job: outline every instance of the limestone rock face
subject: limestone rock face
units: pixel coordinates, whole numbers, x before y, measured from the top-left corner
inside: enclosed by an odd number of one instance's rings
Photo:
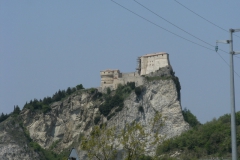
[[[21,160],[19,159],[25,160],[40,159],[40,155],[33,150],[28,146],[27,140],[23,132],[23,130],[16,121],[11,117],[8,118],[8,119],[0,123],[0,159],[3,160]]]
[[[164,135],[166,139],[176,136],[189,129],[189,124],[184,121],[182,113],[182,109],[180,103],[178,99],[178,94],[174,82],[171,80],[159,80],[145,83],[145,88],[140,98],[137,99],[135,93],[132,93],[129,98],[125,101],[123,110],[108,122],[109,125],[116,125],[120,127],[120,128],[124,128],[126,123],[130,123],[134,121],[140,122],[144,126],[147,131],[151,131],[151,122],[157,112],[161,114],[164,120],[163,122],[164,124],[161,128],[160,134]],[[139,111],[139,107],[143,107],[143,111]]]
[[[108,121],[107,118],[100,114],[99,107],[104,101],[96,90],[83,90],[77,91],[63,100],[56,102],[51,105],[51,111],[44,113],[40,111],[32,111],[28,109],[23,109],[20,115],[21,120],[28,131],[30,136],[34,142],[37,142],[41,147],[54,150],[54,151],[59,153],[73,147],[77,149],[82,160],[87,158],[83,151],[80,151],[80,146],[79,137],[82,135],[88,135],[91,131],[96,122],[94,122],[95,117],[99,118],[98,124],[106,123],[108,127],[116,126],[119,131],[123,129],[125,125],[136,121],[140,123],[144,126],[145,131],[150,133],[152,128],[150,124],[156,113],[160,113],[164,120],[164,124],[158,133],[166,139],[176,136],[189,129],[189,124],[184,121],[183,117],[177,89],[173,80],[170,79],[166,80],[161,80],[145,81],[144,83],[141,95],[137,97],[133,91],[130,95],[124,102],[124,106],[122,110],[118,112],[111,118]],[[10,142],[6,145],[0,145],[0,155],[10,153],[10,149],[21,152],[19,148],[23,147]],[[6,138],[5,132],[0,132],[1,141]],[[28,159],[32,155],[37,157],[36,153],[32,152],[31,155],[26,155],[26,158],[19,158],[22,159]],[[153,146],[147,146],[148,153],[151,154],[151,150]],[[149,136],[149,140],[151,141],[151,136]]]
[[[136,93],[132,93],[129,98],[125,101],[123,110],[113,118],[108,121],[108,126],[116,126],[120,129],[124,128],[125,124],[129,124],[134,121],[140,122],[144,126],[146,133],[151,133],[152,127],[152,121],[157,112],[161,114],[163,119],[163,125],[160,129],[159,133],[163,139],[168,139],[181,134],[183,132],[189,129],[189,124],[185,122],[183,118],[181,105],[178,99],[178,95],[175,84],[172,80],[158,80],[156,81],[146,82],[141,96],[138,99],[135,94]],[[147,146],[146,151],[148,152],[145,154],[155,154],[152,152],[156,146]],[[142,111],[139,110],[140,107],[144,107]],[[149,141],[151,141],[151,136],[149,136]]]
[[[59,152],[70,147],[74,145],[74,147],[78,146],[78,139],[81,133],[88,134],[94,124],[93,119],[98,109],[94,108],[101,103],[98,99],[95,101],[93,97],[97,94],[93,93],[83,92],[79,92],[74,94],[62,101],[56,102],[51,105],[51,111],[45,114],[37,112],[32,112],[29,110],[23,110],[21,114],[24,126],[28,129],[31,138],[40,145],[44,148],[49,148],[54,142],[58,144],[55,146],[55,151]]]

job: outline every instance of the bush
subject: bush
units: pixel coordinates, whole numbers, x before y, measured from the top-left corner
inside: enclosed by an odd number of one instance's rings
[[[100,105],[99,109],[100,113],[104,115],[105,116],[107,116],[113,108],[118,106],[123,107],[123,98],[120,96],[116,94],[117,95],[115,95],[112,97],[105,97],[105,102],[101,105]]]
[[[157,151],[157,155],[167,154],[173,151],[177,150],[181,150],[182,155],[179,159],[187,159],[183,156],[188,154],[188,160],[189,157],[198,159],[204,157],[204,158],[209,157],[217,157],[215,156],[228,157],[231,152],[231,140],[230,115],[223,115],[218,120],[214,119],[210,122],[208,122],[202,125],[197,125],[193,128],[185,132],[179,136],[168,140],[159,145]],[[237,124],[237,145],[240,146],[240,124]],[[240,116],[240,112],[236,112],[236,117]],[[187,111],[185,108],[185,112]]]
[[[42,110],[42,111],[44,114],[50,111],[51,111],[51,107],[47,105],[43,105]]]
[[[94,119],[94,124],[97,125],[101,118],[100,114],[99,116],[98,114]]]
[[[182,112],[184,119],[187,123],[190,123],[188,124],[192,127],[194,127],[201,124],[197,119],[196,116],[195,116],[190,112],[191,111],[185,108],[184,109]]]
[[[77,90],[79,90],[84,89],[84,88],[82,84],[80,84],[76,86]]]
[[[34,150],[35,151],[40,151],[41,150],[41,146],[36,142],[30,142],[29,144]]]
[[[131,89],[131,90],[135,89],[135,82],[127,82],[127,87],[128,85]]]
[[[119,106],[115,111],[116,112],[120,112],[123,108],[123,106]]]
[[[140,87],[136,87],[135,90],[135,94],[139,97],[141,95],[142,89]]]
[[[101,105],[100,104],[99,109],[100,113],[104,115],[105,116],[106,116],[110,113],[111,109],[111,107],[109,106],[110,105],[105,103]]]
[[[144,110],[143,106],[139,106],[138,109],[139,112],[144,112]]]
[[[108,86],[107,88],[107,94],[110,95],[111,91],[111,90]]]
[[[118,107],[115,111],[117,112],[121,111],[124,105],[124,100],[132,91],[131,87],[134,87],[135,85],[135,83],[131,83],[133,82],[129,83],[127,83],[129,84],[124,86],[121,84],[119,84],[116,90],[114,95],[109,94],[111,93],[105,94],[103,94],[103,97],[105,101],[102,105],[99,106],[99,110],[101,114],[102,114],[106,117],[111,111],[113,108]]]
[[[0,117],[0,123],[5,120],[10,116],[7,114],[2,113]]]

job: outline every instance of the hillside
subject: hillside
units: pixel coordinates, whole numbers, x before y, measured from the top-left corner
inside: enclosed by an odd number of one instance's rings
[[[22,130],[26,130],[24,135],[26,139],[25,143],[43,158],[38,159],[50,159],[47,157],[54,157],[58,159],[67,155],[66,151],[72,147],[76,148],[81,159],[87,159],[87,153],[81,149],[80,145],[82,136],[88,136],[92,131],[94,126],[98,126],[107,125],[107,128],[116,127],[118,134],[125,128],[126,125],[136,122],[143,127],[144,132],[149,134],[145,137],[149,142],[145,148],[144,155],[151,155],[155,154],[154,149],[157,146],[150,143],[154,139],[152,132],[166,139],[179,135],[188,129],[189,125],[184,121],[179,100],[180,96],[180,84],[175,76],[170,76],[166,77],[150,77],[145,80],[144,85],[139,87],[135,87],[134,83],[130,83],[124,86],[120,85],[115,91],[108,90],[107,93],[102,93],[93,88],[84,90],[82,86],[78,88],[71,88],[66,91],[58,91],[51,97],[46,97],[41,100],[32,100],[28,103],[26,103],[23,109],[16,118],[18,125],[22,126]],[[160,113],[161,115],[160,123],[164,122],[160,129],[153,129],[150,125],[155,116]],[[15,143],[22,147],[22,144],[16,141]],[[9,118],[0,124],[1,127]],[[120,146],[119,151],[123,149]],[[125,152],[120,153],[125,154]]]
[[[231,122],[230,116],[231,115],[227,114],[222,116],[217,119],[213,119],[213,120],[202,125],[199,124],[194,126],[194,127],[177,137],[164,141],[163,144],[159,145],[157,151],[157,155],[164,155],[169,158],[174,159],[185,159],[183,160],[192,159],[207,159],[215,157],[216,158],[231,159],[231,130],[230,126],[231,126],[230,122]],[[237,135],[238,155],[240,159],[240,112],[236,112]]]

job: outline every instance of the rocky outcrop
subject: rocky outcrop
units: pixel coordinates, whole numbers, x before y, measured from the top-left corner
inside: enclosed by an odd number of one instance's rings
[[[182,113],[182,109],[180,103],[178,99],[178,93],[176,89],[176,86],[173,80],[154,80],[156,81],[145,82],[141,96],[137,97],[135,93],[132,93],[127,100],[125,100],[124,107],[122,111],[120,112],[108,122],[108,126],[116,126],[122,130],[126,124],[130,124],[134,121],[140,122],[144,127],[145,131],[148,133],[152,133],[152,121],[156,114],[157,113],[161,113],[163,121],[163,125],[160,129],[159,133],[163,139],[167,139],[179,135],[183,132],[189,129],[189,124],[184,121]],[[146,154],[155,154],[151,151],[154,151],[153,146],[149,145],[146,149]],[[149,135],[150,142],[152,137]]]
[[[144,126],[147,131],[151,131],[151,122],[157,112],[161,114],[164,120],[164,124],[161,128],[160,134],[164,135],[166,138],[170,138],[176,136],[180,134],[184,131],[188,130],[189,126],[184,120],[182,115],[182,111],[180,103],[178,99],[178,95],[175,84],[172,80],[156,80],[154,81],[146,82],[144,87],[140,98],[136,97],[135,93],[132,93],[125,101],[123,110],[120,112],[113,118],[107,123],[110,125],[116,125],[120,127],[120,128],[124,128],[125,124],[135,121],[140,122]],[[144,107],[142,111],[139,110],[140,107]]]
[[[51,110],[47,114],[37,110],[23,109],[19,116],[24,126],[28,131],[30,136],[33,141],[38,143],[43,148],[50,149],[58,153],[59,153],[74,146],[80,152],[79,143],[80,145],[79,138],[80,136],[89,134],[96,123],[99,125],[105,123],[109,127],[116,126],[119,131],[123,129],[125,125],[136,121],[140,123],[144,126],[144,130],[149,133],[151,132],[151,123],[156,113],[161,113],[164,123],[164,124],[157,133],[166,139],[176,136],[189,129],[189,125],[184,120],[178,95],[178,91],[176,87],[176,83],[171,78],[169,79],[145,80],[141,93],[138,97],[133,91],[125,100],[123,109],[120,111],[115,113],[111,118],[107,118],[100,114],[99,110],[99,106],[104,103],[104,99],[98,91],[93,89],[83,90],[79,90],[62,100],[51,104]],[[6,127],[1,127],[2,131],[0,133],[1,142],[0,147],[0,156],[3,155],[6,157],[10,154],[14,153],[21,157],[26,156],[18,159],[38,159],[38,154],[31,150],[28,152],[31,154],[24,154],[27,149],[26,143],[22,142],[22,143],[11,142],[11,135],[9,135],[10,130],[6,130]],[[21,127],[12,125],[7,127],[9,128],[23,134]],[[151,152],[155,146],[148,145],[146,154],[151,154]],[[82,159],[86,159],[86,155],[82,150],[80,155]],[[151,141],[151,134],[148,139]],[[98,122],[96,122],[96,118],[99,118]],[[2,122],[0,126],[3,126]]]
[[[85,133],[86,134],[91,131],[91,128],[94,124],[93,120],[98,110],[97,106],[102,102],[95,97],[97,92],[91,93],[87,91],[80,91],[73,94],[67,98],[62,101],[56,102],[51,105],[51,111],[45,114],[41,112],[33,112],[27,109],[21,112],[21,117],[23,121],[24,126],[27,128],[32,139],[44,148],[49,148],[53,143],[57,143],[55,150],[59,152],[75,144],[73,143],[78,141],[78,139],[81,133]]]
[[[21,127],[16,119],[16,118],[9,117],[8,119],[0,123],[0,159],[3,160],[21,160],[19,159],[25,160],[40,159],[41,156],[36,152],[29,147],[28,145],[28,141],[25,135],[24,134],[23,128]]]

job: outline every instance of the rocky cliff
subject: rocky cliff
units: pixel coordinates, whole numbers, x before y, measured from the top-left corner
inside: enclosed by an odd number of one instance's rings
[[[0,124],[0,159],[3,160],[21,160],[19,159],[25,160],[40,159],[41,155],[40,155],[31,148],[28,143],[27,137],[25,136],[23,128],[19,125],[18,120],[17,118],[9,117],[9,118]]]
[[[150,124],[156,113],[160,113],[164,119],[164,124],[161,128],[159,134],[164,136],[167,139],[178,135],[187,130],[188,130],[189,126],[184,120],[182,114],[181,105],[179,99],[179,91],[176,84],[172,78],[160,78],[156,79],[152,78],[145,81],[144,85],[141,88],[141,94],[137,96],[133,90],[126,99],[125,97],[123,108],[118,112],[114,112],[114,108],[110,113],[112,116],[107,118],[99,112],[99,106],[104,103],[104,99],[101,93],[94,89],[82,90],[77,91],[60,101],[51,104],[51,109],[49,112],[45,113],[24,108],[20,114],[20,118],[24,127],[28,130],[30,136],[33,141],[38,143],[41,147],[53,150],[55,152],[59,153],[74,146],[80,153],[79,142],[79,137],[82,135],[88,135],[95,124],[99,125],[105,123],[108,127],[115,126],[120,130],[123,129],[126,124],[130,124],[134,121],[140,122],[148,133],[151,129]],[[5,145],[0,146],[0,156],[7,153],[7,146],[15,144],[4,140]],[[0,132],[2,140],[5,139],[7,131],[5,127],[4,128],[5,132]],[[21,129],[17,129],[17,126],[11,126],[17,130],[15,131],[22,132]],[[86,157],[83,151],[81,153],[82,158]],[[36,152],[31,152],[31,155],[37,156]],[[20,149],[25,143],[21,143]],[[148,146],[149,151],[152,146]],[[22,159],[29,159],[28,158],[20,158]]]

